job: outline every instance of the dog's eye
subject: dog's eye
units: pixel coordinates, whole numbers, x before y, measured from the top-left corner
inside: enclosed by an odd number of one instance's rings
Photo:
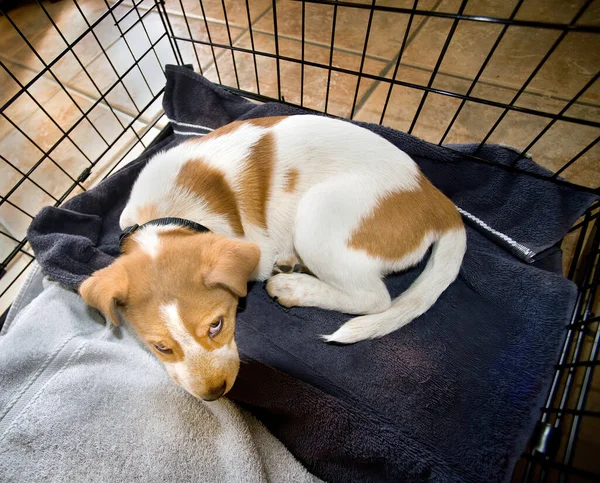
[[[159,343],[160,344],[156,344],[153,346],[157,349],[156,350],[164,354],[172,354],[173,352],[173,350]]]
[[[209,328],[209,337],[213,338],[220,333],[221,330],[223,325],[223,317],[220,317],[219,319],[211,324]]]

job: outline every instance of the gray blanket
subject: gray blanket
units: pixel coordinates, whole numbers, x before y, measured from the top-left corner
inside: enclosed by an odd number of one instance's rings
[[[485,162],[474,162],[475,145],[454,146],[455,152],[383,126],[362,124],[412,156],[432,182],[453,200],[468,220],[468,247],[459,277],[428,312],[404,328],[381,339],[342,347],[323,343],[317,335],[331,333],[349,319],[348,315],[311,308],[286,309],[271,300],[260,283],[251,286],[245,310],[239,313],[235,337],[245,362],[229,397],[246,405],[313,474],[330,481],[506,481],[531,435],[549,384],[561,341],[576,298],[576,287],[562,276],[559,241],[595,198],[594,194],[540,179],[547,171],[503,146],[486,146],[476,154]],[[222,90],[184,67],[168,67],[164,109],[174,128],[171,136],[94,189],[69,201],[63,208],[45,208],[30,226],[29,240],[45,273],[74,288],[94,271],[107,265],[118,255],[119,217],[135,178],[152,152],[239,119],[305,113],[275,102],[259,106]],[[407,272],[389,277],[386,282],[393,298],[409,286],[423,268],[422,264]],[[509,171],[510,165],[532,173],[532,177]]]
[[[0,339],[0,482],[62,481],[225,482],[317,482],[256,419],[226,399],[208,403],[197,400],[173,384],[155,357],[146,351],[127,327],[115,328],[86,306],[78,295],[54,282],[42,281],[41,273],[35,273],[12,307]]]

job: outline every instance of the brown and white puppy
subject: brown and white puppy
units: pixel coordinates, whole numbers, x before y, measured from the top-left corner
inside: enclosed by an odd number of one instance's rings
[[[246,295],[247,280],[267,280],[267,292],[284,306],[315,306],[363,316],[352,319],[324,340],[345,343],[380,337],[398,329],[425,312],[457,276],[466,247],[465,230],[456,207],[427,180],[410,157],[376,134],[347,122],[309,115],[258,119],[230,124],[200,139],[193,139],[154,156],[140,174],[120,219],[121,228],[166,217],[176,217],[200,223],[211,231],[203,234],[177,224],[143,226],[125,240],[122,257],[84,282],[80,291],[85,300],[118,323],[120,311],[161,360],[175,381],[194,395],[211,401],[231,389],[239,364],[234,334],[237,299]],[[418,263],[433,244],[433,252],[425,269],[408,290],[392,301],[382,279],[389,273],[403,270]],[[274,266],[284,273],[272,275]]]

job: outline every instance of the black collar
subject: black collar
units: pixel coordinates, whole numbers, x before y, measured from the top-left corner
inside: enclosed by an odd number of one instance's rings
[[[200,233],[203,232],[210,232],[210,230],[204,226],[200,224],[190,220],[174,217],[167,217],[155,219],[141,225],[135,224],[124,229],[119,238],[119,246],[122,252],[122,246],[125,240],[133,233],[139,229],[148,226],[161,226],[174,225],[181,227],[188,228]]]

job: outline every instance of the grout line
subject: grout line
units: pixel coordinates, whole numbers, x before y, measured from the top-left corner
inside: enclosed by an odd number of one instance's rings
[[[252,21],[251,25],[240,33],[235,39],[232,39],[232,47],[236,45],[242,37],[249,33],[250,29],[255,23],[259,21],[269,13],[272,9],[272,5],[270,4],[265,11],[258,15],[256,19]],[[216,58],[217,62],[221,58],[227,53],[227,49],[221,49],[223,50]],[[205,71],[210,69],[216,63],[212,60],[204,69]],[[235,56],[235,51],[233,51],[233,52]]]
[[[360,110],[382,81],[376,81],[365,92],[356,106],[354,111],[357,115]],[[416,28],[413,33],[409,34],[404,50],[406,51],[412,42],[428,21],[430,17],[426,17]],[[382,76],[386,76],[395,65],[402,49],[402,45],[394,58],[388,62],[388,63],[382,70],[379,75]],[[443,0],[437,0],[436,4],[433,6],[432,11],[435,11],[439,7]],[[408,19],[407,24],[408,26]]]
[[[358,52],[348,48],[341,47],[334,47],[334,50],[352,55],[361,56],[361,52]],[[322,44],[318,42],[304,39],[305,45],[310,45],[322,48],[329,48],[330,46],[326,44]],[[374,55],[366,54],[365,58],[382,62],[389,62],[389,59],[382,57]],[[279,33],[278,37],[283,39],[301,43],[301,39],[295,37],[290,35],[281,34]],[[260,29],[253,29],[253,33],[254,32],[264,35],[274,36],[274,33],[266,30]]]
[[[241,30],[242,30],[232,41],[232,47],[245,35],[249,32],[249,28],[242,29],[244,28],[235,24],[229,24]],[[269,7],[256,18],[252,23],[252,25],[260,20],[273,8],[270,4]],[[208,64],[202,67],[203,71],[207,71],[215,66],[215,61],[211,59]],[[227,53],[227,49],[220,49],[223,51],[215,56],[216,63]],[[194,14],[186,14],[186,17],[198,20],[204,20],[204,17]],[[206,21],[210,23],[217,23],[225,26],[225,21],[217,21],[213,19],[206,18]],[[181,13],[166,10],[168,15],[169,14],[184,18]],[[196,49],[196,44],[193,44],[192,48]]]
[[[98,98],[86,93],[67,83],[68,81],[62,84],[65,89],[70,92],[86,99],[92,102],[96,102]],[[0,59],[7,61],[18,67],[31,72],[35,72],[29,67],[13,60],[7,60],[0,52]],[[111,104],[112,109],[117,113],[132,118],[133,118],[138,114],[133,114]],[[30,119],[35,114],[42,111],[36,109],[20,122],[23,123]],[[100,102],[96,107],[100,106],[105,109],[111,111],[106,105],[108,102],[105,97],[104,101]],[[45,77],[43,78],[57,85],[57,89],[61,86],[53,80]],[[46,102],[48,102],[56,96],[60,92],[56,91]],[[77,73],[75,77],[84,70]],[[139,122],[145,122],[144,120]]]
[[[199,14],[186,12],[185,15],[188,19],[199,20],[204,21],[205,17]],[[227,25],[225,21],[223,20],[210,17],[207,16],[206,19],[207,22],[219,24],[223,26]],[[183,18],[183,13],[166,8],[166,14]],[[229,21],[229,27],[235,27],[240,29],[244,29],[246,25],[237,23]],[[136,8],[147,11],[151,9],[143,5],[141,5]]]

